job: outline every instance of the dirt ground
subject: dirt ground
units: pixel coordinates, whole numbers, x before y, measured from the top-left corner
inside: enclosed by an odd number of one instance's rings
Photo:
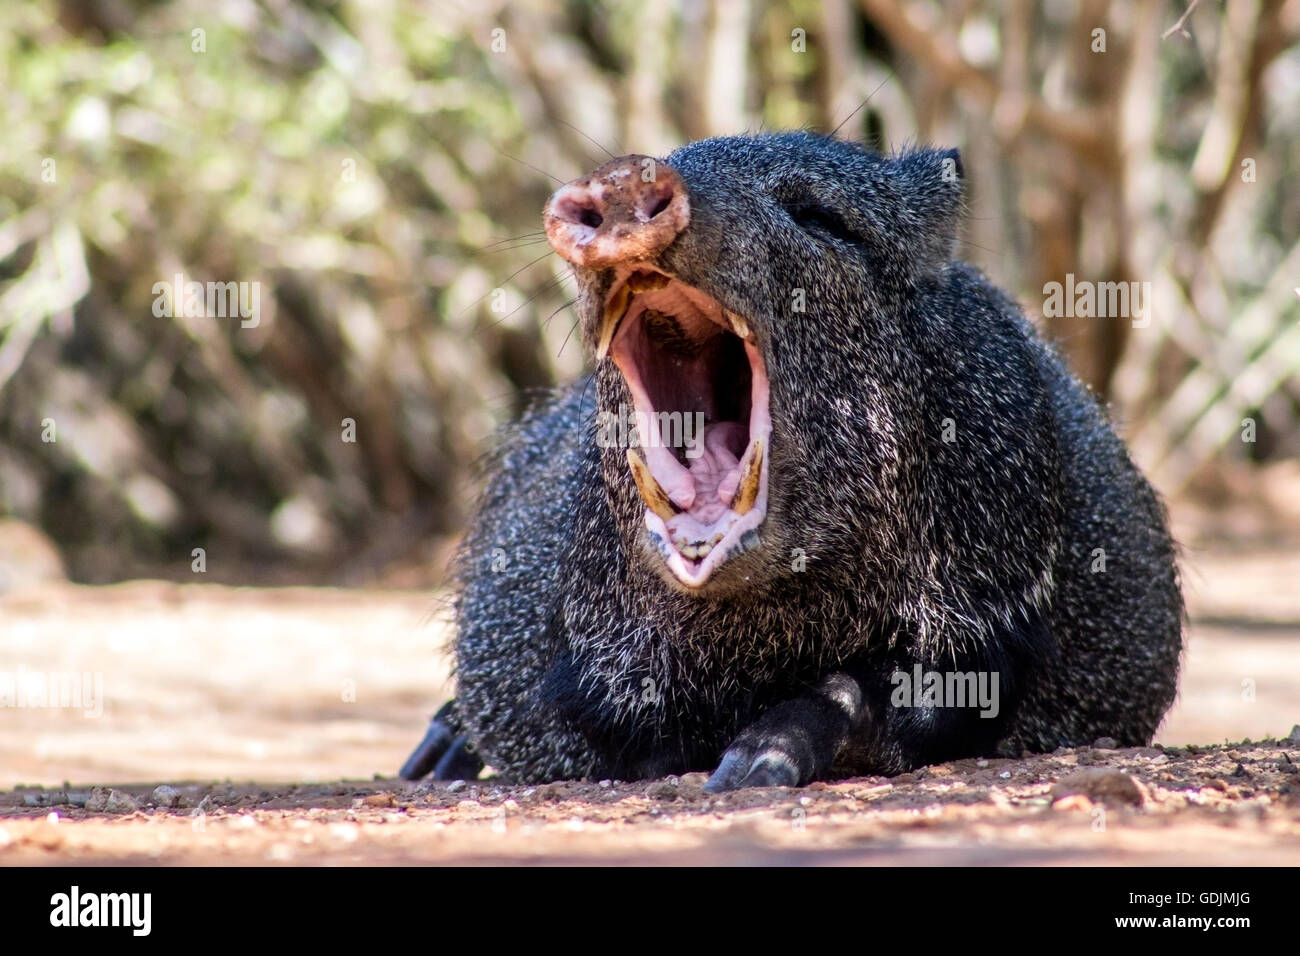
[[[387,779],[315,785],[184,785],[153,793],[148,785],[96,790],[28,790],[0,794],[0,861],[8,864],[93,863],[313,864],[548,863],[1115,864],[1295,865],[1300,859],[1300,731],[1295,740],[1202,749],[1073,750],[1024,760],[963,760],[892,778],[862,778],[798,789],[757,789],[716,796],[701,792],[704,774],[640,783],[569,783],[523,788],[490,783],[413,785]]]
[[[327,863],[989,863],[1300,864],[1300,683],[1300,560],[1294,551],[1192,553],[1184,576],[1193,619],[1179,700],[1151,748],[1111,750],[1101,741],[1092,747],[1018,760],[960,761],[906,775],[712,796],[701,792],[702,775],[648,782],[590,782],[522,788],[485,781],[458,785],[411,785],[391,778],[433,709],[450,691],[439,602],[426,592],[234,588],[142,581],[103,589],[54,585],[0,597],[0,675],[80,674],[87,694],[72,706],[0,710],[0,864],[143,863],[292,864]]]

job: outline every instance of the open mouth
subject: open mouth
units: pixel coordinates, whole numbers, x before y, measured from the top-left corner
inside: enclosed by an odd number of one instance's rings
[[[758,528],[766,515],[770,450],[769,384],[763,359],[746,321],[703,292],[661,272],[639,265],[617,279],[607,299],[596,357],[609,356],[624,377],[633,399],[637,439],[627,447],[628,468],[646,505],[645,524],[672,574],[687,588],[701,588],[723,563],[758,545]]]

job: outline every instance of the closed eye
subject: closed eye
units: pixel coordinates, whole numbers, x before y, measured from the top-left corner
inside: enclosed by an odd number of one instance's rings
[[[790,201],[782,204],[784,209],[794,222],[803,230],[820,236],[832,238],[843,242],[855,244],[860,243],[860,238],[835,211],[819,203],[810,201]]]

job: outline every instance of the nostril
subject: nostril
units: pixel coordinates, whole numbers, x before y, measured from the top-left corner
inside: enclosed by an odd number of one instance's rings
[[[571,194],[558,199],[553,208],[554,215],[562,221],[595,229],[601,226],[604,221],[599,202],[586,191],[575,195]]]
[[[638,215],[644,223],[654,219],[670,207],[675,197],[675,192],[672,184],[663,179],[651,185],[642,193],[638,203]]]

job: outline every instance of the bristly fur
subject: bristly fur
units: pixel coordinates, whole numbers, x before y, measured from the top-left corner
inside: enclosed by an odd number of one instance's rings
[[[834,758],[837,772],[892,773],[945,758],[1083,744],[1106,735],[1127,746],[1147,743],[1174,697],[1182,642],[1182,601],[1163,509],[1092,398],[1011,301],[976,270],[952,259],[962,203],[961,167],[955,151],[917,149],[890,158],[826,137],[797,133],[709,140],[686,145],[666,159],[690,189],[691,224],[661,256],[662,266],[746,318],[765,350],[771,393],[770,503],[758,546],[736,560],[749,579],[744,590],[712,597],[691,596],[665,583],[640,548],[643,509],[621,449],[597,447],[594,415],[631,399],[611,362],[534,409],[504,436],[479,510],[459,557],[456,717],[483,760],[514,780],[646,776],[713,768],[732,740],[769,710],[840,670],[855,675],[866,715]],[[994,671],[1000,674],[1001,714],[993,721],[941,710],[889,707],[890,674],[918,663],[936,670]],[[577,269],[582,334],[591,346],[611,273]],[[790,214],[812,204],[837,215],[844,236],[810,235]],[[793,310],[800,289],[806,311]]]

